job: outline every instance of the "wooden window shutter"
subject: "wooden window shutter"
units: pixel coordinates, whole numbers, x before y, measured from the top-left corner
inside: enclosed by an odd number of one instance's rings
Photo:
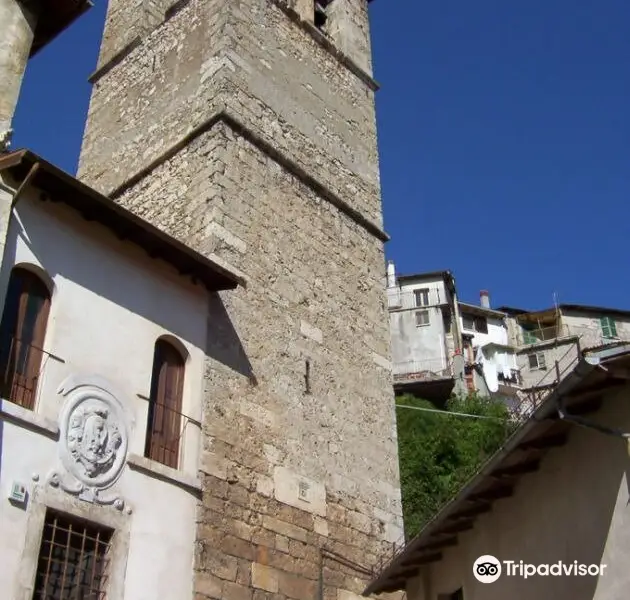
[[[50,307],[50,294],[45,284],[32,272],[16,267],[11,273],[0,330],[0,347],[1,385],[3,397],[28,409],[33,409],[35,401],[37,385],[42,365],[44,340]]]
[[[179,458],[180,440],[182,432],[182,403],[184,372],[184,360],[180,352],[167,342],[159,339],[155,347],[147,430],[145,453],[147,457],[174,468],[178,467]]]

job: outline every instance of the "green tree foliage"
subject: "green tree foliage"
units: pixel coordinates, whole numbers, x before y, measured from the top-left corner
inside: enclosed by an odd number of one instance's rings
[[[473,418],[434,412],[419,411],[401,407],[397,408],[397,422],[403,510],[407,538],[413,537],[444,503],[451,499],[484,462],[501,446],[514,428],[505,405],[476,395],[463,398],[452,398],[445,409],[449,412],[496,417],[492,419]],[[397,398],[397,404],[435,409],[430,402],[408,395]]]

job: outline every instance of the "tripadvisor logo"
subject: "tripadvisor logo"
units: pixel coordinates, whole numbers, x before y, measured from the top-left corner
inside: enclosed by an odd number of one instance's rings
[[[476,560],[473,566],[473,576],[482,583],[492,583],[498,580],[502,573],[506,576],[521,577],[525,579],[534,576],[603,576],[605,571],[607,564],[583,564],[576,561],[565,563],[561,561],[550,564],[530,564],[520,561],[506,560],[502,561],[491,555],[483,555]]]
[[[483,583],[493,583],[501,576],[502,568],[501,562],[492,555],[483,555],[476,560],[473,567],[473,574],[477,580]]]

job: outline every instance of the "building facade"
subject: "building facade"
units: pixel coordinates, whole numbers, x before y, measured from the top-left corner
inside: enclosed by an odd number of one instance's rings
[[[404,589],[409,600],[446,600],[553,599],[598,600],[623,598],[630,583],[628,568],[628,432],[630,428],[628,369],[630,362],[630,346],[626,345],[586,352],[565,374],[558,386],[524,419],[520,427],[501,450],[489,461],[383,571],[366,589],[366,594]],[[473,573],[479,558],[487,570],[488,562],[496,568],[497,577],[479,580]]]
[[[236,287],[237,283],[220,265],[178,247],[175,243],[31,153],[20,152],[0,157],[1,201],[13,204],[0,271],[0,297],[4,303],[0,328],[0,487],[0,555],[3,564],[0,586],[4,598],[69,598],[73,597],[146,598],[191,598],[193,591],[191,575],[196,534],[195,517],[202,487],[199,478],[203,379],[209,291]],[[205,285],[196,285],[177,271],[186,267]]]
[[[463,394],[471,392],[502,397],[509,401],[518,391],[519,379],[516,351],[511,341],[507,314],[491,308],[488,291],[481,291],[479,306],[462,302],[458,299],[454,275],[448,271],[397,276],[393,261],[389,261],[387,275],[388,302],[395,388],[397,393],[411,393],[442,404],[451,394]]]
[[[512,345],[517,349],[517,362],[523,388],[546,387],[553,384],[557,377],[558,371],[563,372],[576,358],[581,350],[594,348],[630,340],[630,311],[582,305],[561,304],[557,306],[539,311],[528,311],[506,307],[501,308],[509,315],[510,336]]]
[[[448,271],[397,276],[393,261],[389,261],[387,275],[388,303],[392,344],[394,386],[397,393],[407,392],[442,403],[452,394],[474,392],[501,400],[510,406],[517,406],[536,389],[542,395],[553,387],[567,368],[571,366],[584,350],[630,341],[630,311],[582,305],[562,304],[545,310],[531,311],[509,307],[491,308],[489,293],[482,289],[478,306],[459,301],[454,276]]]
[[[405,276],[396,276],[394,264],[391,260],[388,264],[387,288],[394,385],[398,392],[410,392],[436,399],[448,396],[454,390],[456,377],[452,358],[462,347],[462,324],[457,311],[459,304],[457,300],[454,277],[447,271]],[[463,372],[459,379],[463,384]]]

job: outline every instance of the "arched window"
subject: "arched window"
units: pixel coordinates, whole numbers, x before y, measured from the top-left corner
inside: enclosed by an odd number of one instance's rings
[[[34,406],[38,379],[41,371],[44,341],[50,305],[50,293],[48,288],[40,278],[29,270],[17,267],[11,272],[0,329],[0,385],[2,397],[31,410]]]
[[[185,366],[184,359],[179,351],[167,341],[161,339],[156,342],[155,347],[148,417],[145,456],[173,468],[178,468],[180,439],[182,434],[182,397]]]

